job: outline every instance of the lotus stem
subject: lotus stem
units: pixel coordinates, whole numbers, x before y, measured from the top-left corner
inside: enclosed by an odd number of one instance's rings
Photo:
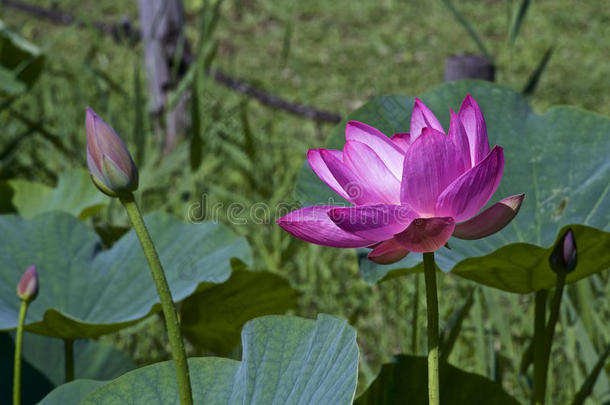
[[[65,381],[66,383],[74,380],[75,376],[74,357],[74,344],[73,346],[74,341],[71,339],[64,339],[64,345],[65,367]]]
[[[21,359],[23,339],[24,325],[29,302],[26,299],[21,301],[16,337],[14,359],[13,389],[13,405],[21,405]]]
[[[554,337],[555,327],[558,320],[561,301],[565,284],[566,273],[558,273],[557,276],[555,291],[552,299],[549,318],[545,332],[545,342],[540,373],[540,385],[537,399],[539,404],[544,404],[544,400],[546,395],[546,384],[553,338]]]
[[[546,387],[546,373],[544,365],[546,356],[545,354],[546,350],[545,347],[547,343],[545,322],[546,320],[546,309],[548,290],[538,290],[535,295],[535,308],[534,331],[534,394],[532,398],[532,404],[537,405],[542,405],[545,403]]]
[[[415,274],[415,286],[414,301],[412,309],[412,353],[416,356],[419,352],[419,306],[420,286],[421,282],[419,274]]]
[[[426,291],[427,310],[428,326],[427,324],[428,340],[428,381],[429,405],[439,405],[439,317],[437,293],[436,278],[436,269],[433,252],[423,253]]]
[[[120,200],[126,210],[130,220],[140,241],[143,250],[148,262],[160,299],[167,329],[169,341],[176,370],[180,401],[181,405],[193,405],[192,393],[187,360],[183,340],[175,307],[167,281],[160,261],[152,240],[144,222],[140,211],[132,193],[120,195]]]

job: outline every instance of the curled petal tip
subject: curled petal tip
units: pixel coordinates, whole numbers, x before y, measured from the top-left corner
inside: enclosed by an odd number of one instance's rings
[[[17,286],[17,294],[20,299],[28,302],[33,300],[37,297],[38,293],[39,286],[38,277],[35,266],[31,265],[24,273],[21,278]]]
[[[456,225],[453,235],[455,237],[468,240],[479,239],[493,234],[504,228],[518,213],[522,204],[525,194],[519,194],[505,198],[469,220]]]

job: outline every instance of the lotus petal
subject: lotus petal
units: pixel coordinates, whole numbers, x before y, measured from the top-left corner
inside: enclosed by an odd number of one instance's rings
[[[493,234],[499,231],[511,222],[518,213],[524,198],[524,194],[520,194],[505,198],[469,220],[468,221],[456,224],[453,236],[462,239],[470,240],[479,239]]]
[[[410,145],[411,141],[410,137],[410,133],[395,133],[391,138],[392,141],[405,153],[406,153]]]
[[[311,206],[294,211],[277,220],[277,224],[294,236],[307,242],[325,246],[349,248],[370,246],[377,241],[372,240],[368,240],[344,231],[332,222],[328,215],[328,211],[336,207],[328,206]]]
[[[400,204],[400,180],[396,178],[375,152],[375,151],[365,144],[357,141],[349,141],[345,144],[343,156],[346,166],[359,176],[362,180],[366,188],[372,191],[382,199],[378,202],[384,202],[390,204]]]
[[[415,102],[413,112],[411,118],[410,133],[412,138],[411,142],[418,138],[424,128],[431,128],[444,133],[444,129],[435,116],[418,98],[415,98]]]
[[[373,240],[377,242],[392,238],[394,234],[398,233],[405,229],[417,215],[416,211],[405,205],[375,204],[377,205],[369,205],[349,207],[337,207],[329,210],[328,215],[333,222],[340,228],[345,231],[369,240]]]
[[[375,151],[383,162],[398,179],[402,178],[403,161],[404,157],[402,150],[384,134],[378,130],[365,124],[355,121],[351,121],[347,123],[345,133],[347,141],[358,141],[368,145]]]
[[[459,177],[445,189],[439,197],[436,206],[436,214],[440,216],[452,216],[458,223],[472,218],[484,206],[494,193],[501,179],[504,165],[503,151],[501,147],[495,146],[485,159]]]
[[[379,203],[380,197],[372,190],[368,188],[366,184],[359,176],[346,166],[344,162],[338,159],[334,153],[324,149],[320,149],[320,154],[328,169],[338,183],[348,196],[348,200],[355,204]]]
[[[394,263],[404,258],[409,252],[408,250],[404,249],[396,239],[392,238],[375,245],[372,251],[368,254],[367,258],[375,263],[385,265]]]
[[[445,134],[431,128],[425,128],[421,135],[414,141],[405,157],[404,163],[403,178],[401,186],[401,201],[410,205],[423,217],[435,216],[435,205],[440,194],[459,176],[465,171],[462,160],[458,154],[455,146]]]
[[[396,235],[395,238],[404,248],[412,252],[420,253],[427,252],[432,252],[438,250],[446,244],[454,230],[455,226],[455,221],[450,217],[432,217],[430,218],[418,218],[413,221],[406,230]]]
[[[483,160],[489,153],[490,149],[488,141],[485,119],[476,101],[468,94],[463,101],[459,111],[458,115],[466,131],[469,141],[472,166],[474,166]]]
[[[335,178],[328,168],[326,162],[322,159],[321,152],[322,149],[310,149],[307,153],[307,159],[310,167],[319,178],[338,194],[345,199],[349,201],[350,199],[348,195]],[[343,162],[343,153],[342,151],[326,149],[328,152],[336,157],[339,161]]]

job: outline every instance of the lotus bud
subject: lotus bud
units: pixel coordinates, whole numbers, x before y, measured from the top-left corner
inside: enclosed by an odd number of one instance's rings
[[[17,294],[20,299],[28,302],[34,300],[38,294],[39,283],[38,282],[38,277],[35,266],[31,265],[24,273],[21,278],[17,286]]]
[[[549,258],[551,269],[556,273],[568,273],[574,270],[577,264],[577,248],[572,229],[569,228],[555,246]]]
[[[92,180],[98,189],[109,196],[114,197],[134,191],[138,188],[138,171],[129,152],[121,139],[112,128],[91,109],[87,106],[86,117],[87,149],[87,163]]]

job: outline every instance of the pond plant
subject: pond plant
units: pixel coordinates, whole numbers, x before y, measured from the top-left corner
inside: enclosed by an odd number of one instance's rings
[[[436,274],[434,252],[447,244],[451,236],[463,239],[478,239],[495,233],[506,226],[518,212],[523,200],[524,194],[508,197],[477,215],[496,191],[503,173],[504,157],[502,148],[496,145],[490,150],[484,117],[476,101],[468,94],[462,103],[458,115],[451,111],[451,123],[447,134],[432,112],[416,97],[412,114],[409,133],[398,133],[389,138],[377,129],[356,121],[348,122],[346,128],[346,142],[342,150],[316,149],[308,151],[308,162],[313,171],[331,188],[355,206],[347,207],[317,206],[303,208],[290,213],[278,220],[278,224],[294,235],[309,242],[334,247],[372,247],[367,257],[375,263],[390,264],[399,261],[410,252],[423,253],[428,319],[428,372],[429,404],[439,405],[439,322]]]

